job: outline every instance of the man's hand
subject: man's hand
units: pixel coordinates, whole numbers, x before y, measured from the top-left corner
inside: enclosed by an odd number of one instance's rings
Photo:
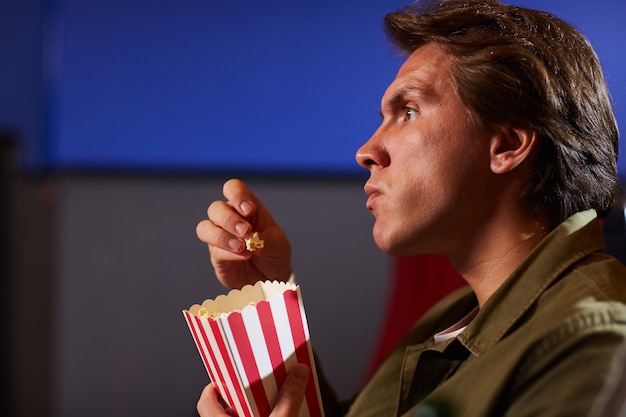
[[[267,279],[285,281],[291,276],[291,248],[286,236],[262,203],[247,187],[242,181],[234,179],[224,183],[223,192],[226,201],[214,201],[208,208],[208,219],[200,222],[196,229],[199,239],[208,245],[212,264],[221,283],[228,288],[240,288],[247,284],[253,284],[259,280]],[[264,242],[264,248],[252,252],[247,250],[244,240],[250,236],[256,231]]]
[[[305,391],[309,375],[309,368],[303,364],[296,364],[290,371],[285,381],[282,386],[270,417],[297,417],[305,395]]]
[[[270,417],[297,417],[305,395],[305,391],[309,375],[309,368],[303,364],[295,364],[288,374],[282,386],[271,414]],[[219,394],[212,383],[205,387],[197,404],[197,409],[200,417],[231,417],[235,415],[231,409],[224,408],[219,398]]]

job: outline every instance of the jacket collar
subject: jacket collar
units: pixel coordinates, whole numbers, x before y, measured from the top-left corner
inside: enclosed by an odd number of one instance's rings
[[[600,225],[595,210],[588,210],[575,214],[567,219],[546,236],[491,297],[482,308],[458,339],[472,354],[479,356],[489,350],[500,341],[537,300],[544,291],[569,267],[590,253],[600,250],[604,247]]]

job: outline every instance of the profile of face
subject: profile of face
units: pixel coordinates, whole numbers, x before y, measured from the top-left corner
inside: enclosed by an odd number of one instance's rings
[[[357,162],[371,173],[364,189],[368,196],[366,207],[375,217],[373,236],[376,243],[384,252],[395,255],[410,255],[420,253],[446,253],[464,241],[464,234],[472,233],[473,224],[484,212],[490,195],[489,182],[490,175],[489,134],[474,121],[469,111],[455,91],[449,70],[449,56],[436,44],[425,44],[409,56],[382,97],[381,106],[382,122],[373,135],[356,153]]]

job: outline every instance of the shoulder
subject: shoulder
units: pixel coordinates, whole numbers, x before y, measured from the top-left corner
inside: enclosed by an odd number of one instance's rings
[[[568,349],[584,341],[593,344],[594,340],[600,344],[611,344],[618,345],[626,340],[626,305],[618,301],[608,300],[597,300],[590,296],[577,302],[567,309],[570,311],[561,317],[550,312],[551,319],[545,314],[538,313],[534,321],[545,329],[538,341],[533,345],[532,356],[543,357],[552,352]]]
[[[626,267],[618,260],[602,252],[594,252],[573,265],[566,271],[541,294],[528,320],[529,327],[542,329],[540,341],[533,346],[538,355],[570,343],[575,343],[583,338],[598,338],[602,335],[613,334],[616,339],[626,339]]]
[[[622,348],[626,343],[626,305],[616,300],[600,300],[591,295],[577,300],[564,298],[560,303],[554,302],[536,310],[532,315],[511,337],[519,348],[519,365],[516,381],[529,381],[554,372],[557,367],[567,372],[566,368],[577,369],[580,374],[586,373],[590,384],[599,386],[612,362],[622,354]]]

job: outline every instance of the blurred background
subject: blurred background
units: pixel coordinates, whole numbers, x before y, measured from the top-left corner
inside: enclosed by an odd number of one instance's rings
[[[371,240],[372,218],[364,207],[363,183],[366,176],[354,161],[354,152],[377,127],[379,99],[402,61],[387,44],[381,28],[382,16],[407,2],[394,0],[292,2],[283,0],[223,2],[208,0],[0,0],[0,193],[2,348],[2,415],[29,416],[195,415],[195,402],[208,379],[180,310],[227,291],[214,279],[206,248],[195,236],[195,226],[205,215],[208,203],[221,197],[221,183],[231,177],[242,177],[267,204],[293,241],[294,265],[307,310],[312,341],[323,368],[343,398],[356,392],[375,352],[389,298],[392,260],[379,252]],[[620,125],[626,126],[626,68],[624,49],[626,2],[611,0],[516,0],[516,4],[549,10],[573,23],[589,37],[603,63]],[[626,156],[619,156],[620,173],[626,172]]]

